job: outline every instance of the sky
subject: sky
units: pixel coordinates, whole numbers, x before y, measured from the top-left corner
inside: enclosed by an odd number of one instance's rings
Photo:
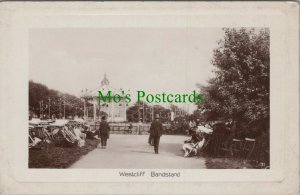
[[[217,41],[223,38],[224,32],[219,28],[76,28],[44,29],[31,29],[29,38],[30,46],[29,50],[30,62],[30,79],[36,82],[42,83],[52,89],[78,96],[79,98],[82,89],[97,89],[106,72],[110,85],[117,89],[123,88],[126,91],[130,90],[131,95],[135,101],[136,90],[142,90],[148,93],[191,93],[196,87],[197,82],[205,86],[208,79],[213,77],[211,60],[213,56],[213,49],[218,47]],[[196,107],[191,105],[189,108],[190,113]]]

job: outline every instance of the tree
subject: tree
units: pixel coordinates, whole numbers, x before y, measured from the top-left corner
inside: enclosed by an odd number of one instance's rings
[[[46,86],[42,84],[31,81],[29,81],[29,112],[38,116],[43,117],[39,115],[45,115],[50,118],[53,114],[57,117],[62,117],[64,112],[64,105],[65,107],[65,113],[66,117],[71,116],[83,116],[83,103],[80,99],[75,96],[50,89]],[[50,116],[49,116],[49,105],[50,107]]]
[[[145,122],[150,122],[151,120],[151,112],[150,108],[146,103],[141,101],[140,103],[136,102],[133,106],[129,107],[126,112],[127,112],[127,120],[130,122],[139,122],[141,119],[142,123],[144,119]],[[144,109],[146,110],[143,110]],[[143,116],[144,115],[146,116]]]
[[[187,111],[183,110],[185,109],[180,108],[177,106],[173,104],[170,104],[170,108],[173,113],[174,111],[174,121],[183,121],[183,119],[189,119]]]
[[[203,111],[210,116],[208,120],[229,119],[236,121],[238,125],[251,128],[259,128],[264,130],[268,130],[269,124],[269,91],[270,61],[269,50],[270,42],[268,29],[262,29],[258,31],[254,29],[239,28],[239,29],[231,28],[224,28],[225,34],[224,39],[218,42],[219,47],[214,50],[212,63],[215,68],[215,77],[210,79],[207,86],[203,86],[199,85],[200,90],[204,97],[204,103],[198,105],[199,109]]]
[[[161,122],[164,123],[169,122],[170,120],[171,113],[170,109],[168,109],[160,105],[154,105],[153,107],[154,111],[153,112],[155,117],[155,115],[159,115],[160,119]]]
[[[151,106],[146,103],[142,101],[140,103],[136,102],[133,106],[129,107],[128,108],[126,112],[127,114],[127,121],[132,122],[139,122],[139,117],[142,122],[152,122],[152,118],[154,118],[157,113],[160,117],[160,120],[164,123],[170,120],[170,110],[164,107],[159,105],[155,105]]]

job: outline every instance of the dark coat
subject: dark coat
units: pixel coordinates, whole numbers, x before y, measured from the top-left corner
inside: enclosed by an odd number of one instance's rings
[[[150,135],[153,137],[160,137],[162,135],[163,129],[162,123],[158,121],[153,121],[150,128]]]
[[[109,124],[105,121],[101,121],[100,123],[99,130],[99,134],[100,138],[105,139],[109,138],[109,133],[110,129]]]

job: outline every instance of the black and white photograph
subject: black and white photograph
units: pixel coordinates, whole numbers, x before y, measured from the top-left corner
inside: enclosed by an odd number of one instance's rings
[[[295,2],[221,2],[217,1],[161,2],[134,1],[130,2],[79,2],[50,2],[1,2],[0,7],[0,80],[0,193],[5,194],[229,194],[289,194],[293,195],[299,192],[299,5]]]
[[[29,168],[97,168],[101,169],[118,168],[234,169],[269,169],[269,137],[270,51],[270,32],[268,28],[225,28],[128,28],[30,29],[29,106],[29,155],[28,164]],[[198,93],[201,101],[192,101],[194,93]]]

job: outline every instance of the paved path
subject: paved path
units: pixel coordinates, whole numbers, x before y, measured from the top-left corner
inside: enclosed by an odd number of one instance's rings
[[[147,142],[148,138],[148,135],[124,135],[112,134],[108,141],[108,145],[107,149],[102,149],[98,148],[92,151],[73,164],[70,168],[143,168],[147,169],[156,168],[184,168],[188,169],[201,168],[205,168],[205,159],[201,157],[183,158],[183,151],[181,150],[182,144],[186,137],[182,136],[168,135],[162,135],[160,143],[159,154],[154,154],[153,146],[149,146]]]

